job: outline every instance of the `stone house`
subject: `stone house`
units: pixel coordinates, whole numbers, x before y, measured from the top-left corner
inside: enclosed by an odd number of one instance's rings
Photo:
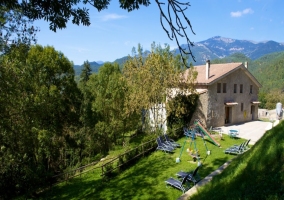
[[[248,70],[248,63],[237,63],[215,64],[210,64],[210,61],[206,61],[206,65],[195,66],[195,69],[198,73],[197,79],[195,83],[195,88],[199,95],[198,105],[190,123],[192,125],[195,119],[200,119],[208,127],[215,127],[246,122],[258,119],[258,106],[260,102],[258,100],[258,94],[261,84],[256,79]]]

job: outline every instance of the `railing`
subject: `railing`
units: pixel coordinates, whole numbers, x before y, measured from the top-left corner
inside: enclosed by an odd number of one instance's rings
[[[113,175],[115,172],[118,173],[124,169],[127,164],[129,164],[136,159],[144,155],[152,150],[156,147],[156,140],[154,139],[152,140],[147,142],[140,145],[139,146],[124,153],[115,158],[101,166],[102,171],[101,176],[103,177],[107,177]]]
[[[100,162],[98,160],[87,165],[79,167],[79,168],[74,169],[67,172],[56,175],[51,178],[54,180],[56,180],[57,181],[53,184],[51,185],[56,185],[62,182],[66,182],[70,179],[75,177],[80,176],[83,174],[96,169],[100,168],[100,166],[94,167],[92,169],[92,166],[94,166]]]
[[[128,164],[132,163],[130,162],[141,156],[143,156],[148,153],[156,147],[156,144],[155,139],[149,141],[144,143],[133,149],[129,150],[122,154],[114,158],[109,158],[112,159],[108,162],[100,166],[95,166],[101,161],[96,161],[84,166],[82,166],[73,170],[53,176],[52,179],[57,181],[54,183],[50,185],[56,185],[63,182],[67,182],[70,179],[81,175],[91,171],[94,170],[101,168],[101,176],[103,177],[107,177],[114,174],[114,172],[118,172],[118,173],[127,167],[127,163]]]

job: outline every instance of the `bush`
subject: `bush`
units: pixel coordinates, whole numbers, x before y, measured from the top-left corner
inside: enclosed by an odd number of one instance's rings
[[[174,134],[170,136],[175,136],[175,130],[177,130],[181,127],[185,126],[186,124],[190,122],[194,112],[195,112],[197,105],[197,101],[199,97],[196,93],[191,95],[178,95],[172,100],[171,100],[167,106],[167,109],[169,113],[167,118],[169,133]],[[179,136],[180,132],[178,132],[180,131],[176,132],[176,135]]]

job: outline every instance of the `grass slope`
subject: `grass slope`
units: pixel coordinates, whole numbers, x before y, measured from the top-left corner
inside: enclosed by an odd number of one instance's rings
[[[217,176],[207,185],[199,189],[197,194],[191,197],[190,199],[212,199],[263,199],[284,199],[284,124],[283,120],[279,125],[268,131],[266,133],[250,150],[233,160],[231,164],[223,172],[223,173]]]
[[[181,170],[186,171],[190,171],[195,169],[197,165],[188,154],[186,150],[190,145],[190,141],[185,140],[185,138],[181,138],[178,142],[182,144],[186,141],[185,149],[181,154],[181,163],[175,163],[176,158],[180,156],[181,149],[176,149],[174,154],[170,154],[164,153],[160,151],[156,151],[141,159],[133,166],[108,181],[100,179],[101,169],[87,173],[68,182],[55,186],[52,190],[41,195],[41,199],[124,199],[158,199],[169,200],[176,199],[183,194],[181,191],[170,187],[167,187],[164,181],[170,177],[176,178],[176,173]],[[243,142],[243,139],[233,139],[224,134],[224,140],[220,140],[216,134],[216,140],[221,143],[222,149],[205,140],[206,145],[211,152],[210,156],[206,156],[206,149],[202,139],[198,137],[196,143],[201,156],[201,160],[203,165],[198,172],[202,179],[227,161],[236,156],[230,155],[224,153],[224,149],[234,144],[239,144]],[[193,143],[191,147],[193,149]]]

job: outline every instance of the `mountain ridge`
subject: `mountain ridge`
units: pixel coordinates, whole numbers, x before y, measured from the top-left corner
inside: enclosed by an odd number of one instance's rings
[[[267,54],[284,51],[284,43],[274,42],[276,41],[270,40],[257,42],[255,41],[234,39],[220,36],[215,36],[205,40],[194,43],[194,45],[191,49],[196,61],[195,63],[192,58],[189,58],[189,62],[191,62],[195,65],[200,65],[204,64],[208,60],[221,59],[231,55],[235,53],[241,53],[243,54],[252,60],[255,60]],[[90,62],[91,66],[93,72],[98,72],[99,67],[103,65],[103,62],[102,64],[95,62]],[[128,55],[117,59],[111,63],[117,62],[120,66],[124,64],[128,58]],[[74,66],[76,74],[80,73],[80,65]],[[175,48],[172,52],[175,54],[179,54],[179,50]],[[186,44],[182,44],[181,47],[188,51]],[[148,50],[144,52],[149,52]],[[147,55],[148,53],[144,54]]]

